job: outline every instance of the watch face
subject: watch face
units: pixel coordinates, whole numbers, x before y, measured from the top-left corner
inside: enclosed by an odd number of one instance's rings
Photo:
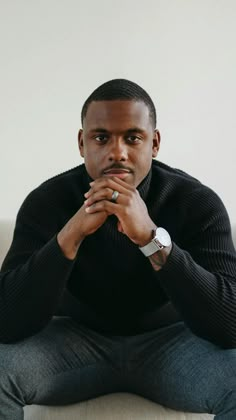
[[[171,243],[171,239],[169,233],[163,228],[157,228],[155,238],[162,246],[166,247],[170,245]]]

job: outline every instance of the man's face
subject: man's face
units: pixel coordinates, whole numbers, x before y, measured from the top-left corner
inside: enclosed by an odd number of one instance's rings
[[[124,100],[117,100],[113,101],[94,101],[89,105],[86,116],[83,123],[83,129],[79,133],[79,147],[81,156],[84,158],[86,168],[88,173],[93,180],[104,176],[108,177],[115,176],[136,187],[140,184],[150,170],[152,158],[157,156],[160,143],[160,136],[158,131],[154,129],[149,113],[149,110],[145,103],[141,102]]]

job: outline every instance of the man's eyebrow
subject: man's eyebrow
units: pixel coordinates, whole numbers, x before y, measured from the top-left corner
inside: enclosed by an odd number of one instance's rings
[[[98,133],[96,132],[104,133],[108,133],[108,130],[104,128],[100,127],[96,127],[96,128],[90,130],[91,133]]]
[[[126,133],[137,132],[141,133],[145,133],[145,130],[139,127],[131,127],[133,128],[128,128],[130,129],[126,130]]]
[[[142,134],[146,132],[145,130],[139,127],[132,127],[128,129],[123,132],[127,134],[135,132],[137,133],[137,132]],[[90,132],[93,133],[109,133],[109,130],[108,130],[103,127],[98,127],[91,129]]]

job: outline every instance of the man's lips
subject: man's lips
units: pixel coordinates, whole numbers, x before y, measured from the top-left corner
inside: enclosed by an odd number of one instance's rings
[[[110,176],[110,177],[114,176],[115,177],[122,178],[122,179],[126,177],[127,175],[131,173],[132,172],[128,169],[118,168],[109,168],[111,169],[104,170],[103,173],[106,176]]]
[[[104,174],[117,173],[117,174],[124,173],[130,173],[130,170],[121,168],[117,169],[119,168],[110,168],[112,169],[104,170],[103,172]]]

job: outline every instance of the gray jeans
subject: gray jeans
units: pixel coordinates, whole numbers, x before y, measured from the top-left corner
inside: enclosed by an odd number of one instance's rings
[[[193,335],[182,322],[153,331],[138,335],[126,337],[120,336],[102,335],[65,317],[61,318],[57,317],[52,320],[44,330],[32,337],[15,344],[0,344],[0,419],[9,420],[23,420],[23,406],[30,404],[59,405],[81,401],[112,392],[132,392],[174,409],[186,411],[215,413],[218,420],[236,420],[236,350],[223,350],[212,344]]]

